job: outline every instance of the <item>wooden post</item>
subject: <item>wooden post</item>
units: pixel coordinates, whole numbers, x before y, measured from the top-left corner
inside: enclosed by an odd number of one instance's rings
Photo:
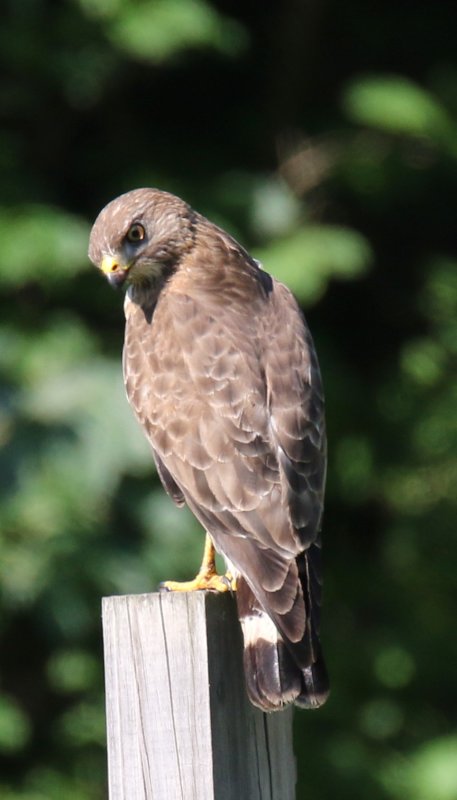
[[[202,592],[187,593],[161,593],[103,598],[109,787],[109,800],[294,800],[296,772],[292,746],[292,709],[267,715],[252,706],[247,698],[244,683],[241,634],[233,598],[228,594],[219,595]]]

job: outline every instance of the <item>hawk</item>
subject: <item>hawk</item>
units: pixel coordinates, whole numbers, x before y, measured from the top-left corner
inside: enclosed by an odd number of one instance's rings
[[[169,590],[236,590],[237,606],[244,637],[244,666],[249,700],[265,711],[275,711],[291,703],[308,708],[319,707],[328,697],[328,681],[319,639],[321,592],[321,547],[320,534],[326,467],[326,445],[323,392],[317,358],[308,326],[291,292],[262,269],[237,241],[172,194],[147,187],[128,192],[107,204],[94,223],[90,238],[89,257],[114,286],[126,285],[123,369],[128,398],[152,448],[155,464],[164,488],[179,506],[186,503],[207,533],[202,565],[196,579],[182,584],[169,581],[162,585]],[[223,555],[228,569],[226,576],[216,575],[215,550]]]

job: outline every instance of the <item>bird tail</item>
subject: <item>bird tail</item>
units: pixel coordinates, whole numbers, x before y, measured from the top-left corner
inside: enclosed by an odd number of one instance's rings
[[[316,708],[324,703],[328,695],[328,679],[323,659],[320,653],[313,664],[302,667],[293,656],[293,644],[286,642],[271,619],[266,613],[245,580],[240,576],[237,580],[237,598],[238,614],[242,627],[244,642],[244,652],[243,656],[245,677],[248,695],[252,703],[264,711],[277,711],[292,703],[303,708]]]

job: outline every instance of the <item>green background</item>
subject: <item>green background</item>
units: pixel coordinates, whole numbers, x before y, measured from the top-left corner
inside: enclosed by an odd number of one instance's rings
[[[332,699],[317,713],[296,713],[297,797],[318,800],[453,800],[457,798],[456,621],[457,376],[457,67],[455,59],[456,6],[451,2],[301,0],[231,2],[227,0],[5,0],[0,35],[0,495],[1,674],[0,693],[0,797],[6,800],[96,800],[107,796],[100,605],[102,595],[150,591],[160,579],[189,577],[198,565],[203,537],[189,513],[176,509],[158,484],[147,445],[125,401],[119,364],[123,335],[122,300],[91,267],[86,256],[90,225],[103,204],[123,191],[147,184],[175,192],[237,237],[271,272],[291,286],[305,309],[318,348],[327,394],[330,460],[325,525],[325,594],[323,638],[332,681]]]

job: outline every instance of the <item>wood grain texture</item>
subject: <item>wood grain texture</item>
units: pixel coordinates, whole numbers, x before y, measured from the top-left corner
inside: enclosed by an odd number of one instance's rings
[[[243,676],[241,635],[233,597],[197,592],[187,594],[163,593],[103,598],[109,786],[109,800],[292,800],[295,796],[295,764],[292,747],[292,710],[267,715],[252,706],[247,699]]]

